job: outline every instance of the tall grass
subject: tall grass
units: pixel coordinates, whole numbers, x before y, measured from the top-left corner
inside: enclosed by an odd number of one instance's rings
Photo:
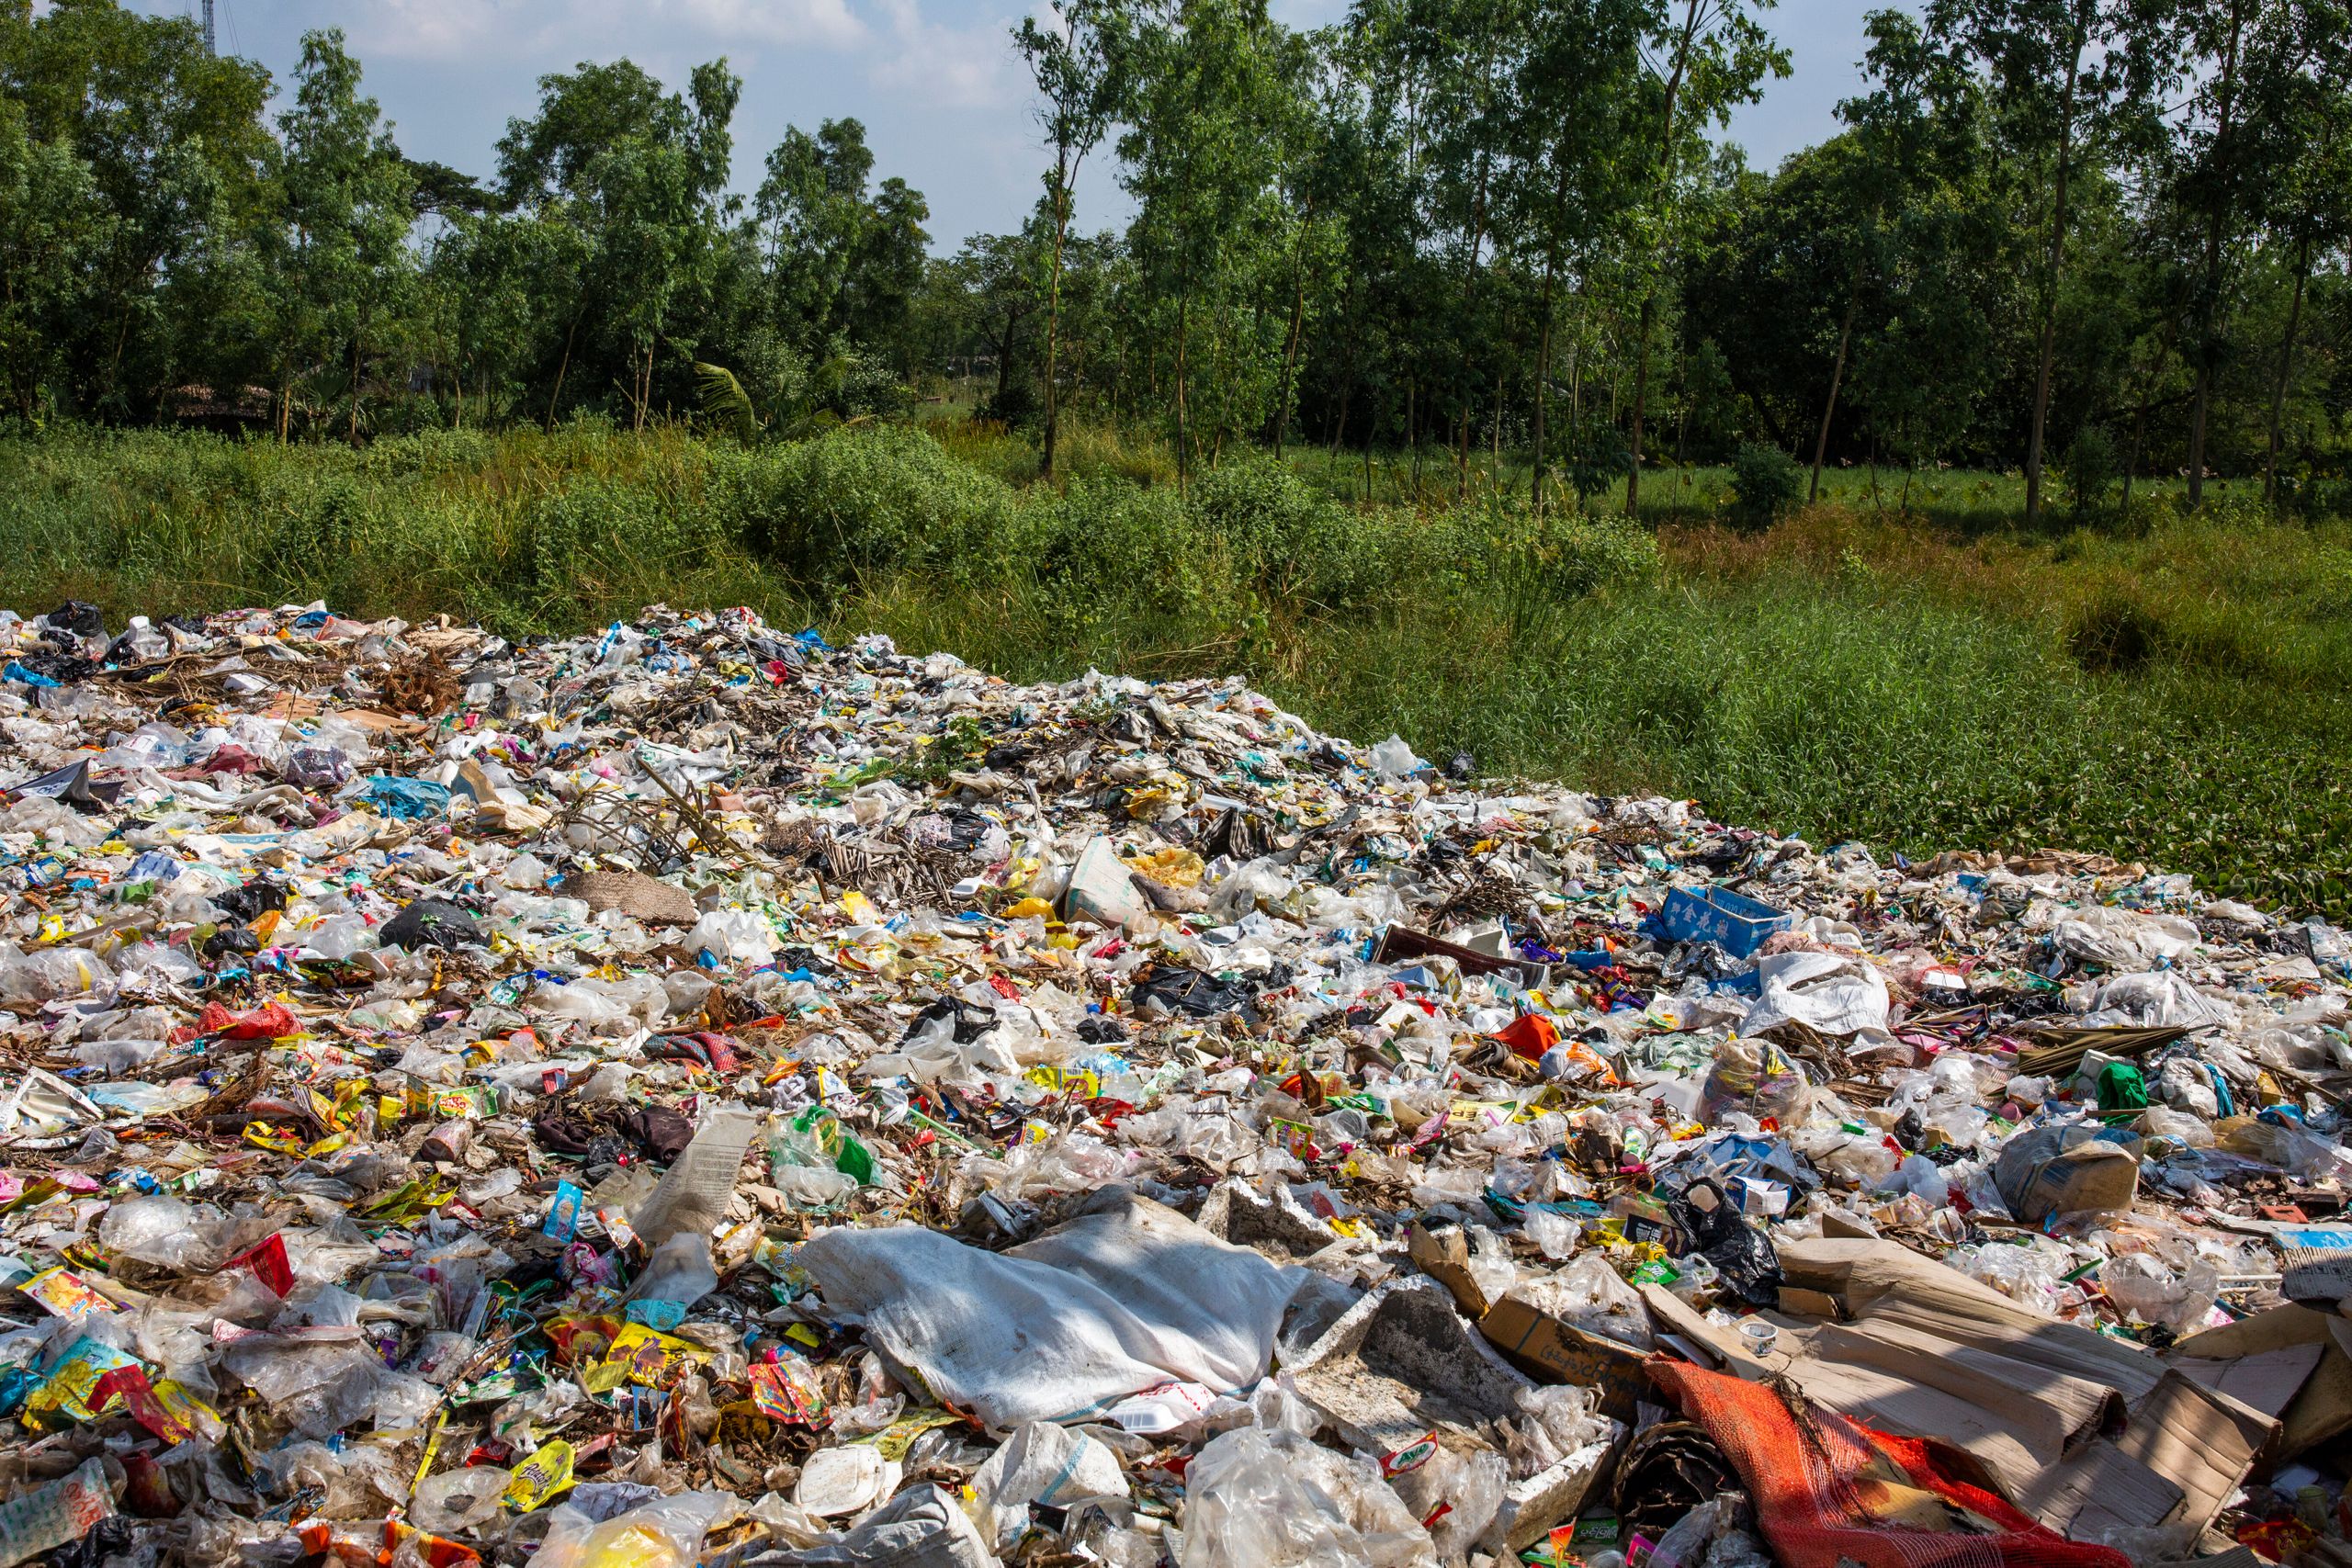
[[[635,437],[603,428],[388,439],[360,453],[155,434],[68,433],[0,443],[0,601],[29,614],[78,596],[120,615],[323,599],[349,615],[475,617],[509,633],[571,633],[654,603],[752,605],[775,620],[949,649],[1013,678],[1063,677],[1092,666],[1153,676],[1241,672],[1323,727],[1373,740],[1395,729],[1432,757],[1468,749],[1485,772],[1693,794],[1720,818],[1918,855],[1951,847],[2079,847],[2161,863],[2234,896],[2352,916],[2352,805],[2336,775],[2352,748],[2352,703],[2340,676],[2352,648],[2352,532],[2278,525],[2224,505],[2197,520],[2154,506],[2131,528],[2027,536],[1981,522],[1943,527],[1842,499],[1755,536],[1693,520],[1642,531],[1604,518],[1533,520],[1512,495],[1456,505],[1343,506],[1316,474],[1263,461],[1228,464],[1179,491],[1164,447],[1078,426],[1057,488],[1027,484],[1028,443],[964,420],[926,428],[842,431],[806,444],[748,450],[663,430]]]

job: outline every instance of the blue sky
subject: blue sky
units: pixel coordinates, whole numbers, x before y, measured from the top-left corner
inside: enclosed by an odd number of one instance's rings
[[[695,62],[725,54],[746,85],[736,121],[738,186],[756,186],[762,159],[788,126],[851,116],[865,121],[880,175],[900,175],[928,196],[935,249],[952,251],[967,234],[1011,229],[1035,198],[1043,164],[1027,78],[1006,37],[1025,9],[1020,0],[220,0],[221,48],[261,62],[283,81],[297,58],[303,30],[343,26],[405,152],[482,175],[492,172],[493,144],[509,118],[531,112],[538,75],[625,54],[675,85]],[[1835,130],[1834,106],[1855,88],[1865,11],[1888,0],[1786,0],[1767,21],[1792,52],[1794,73],[1737,116],[1731,133],[1762,166]],[[1079,192],[1079,219],[1089,227],[1122,220],[1126,210],[1106,160],[1085,171]],[[1295,26],[1318,26],[1344,16],[1348,0],[1272,0],[1275,14]],[[198,0],[130,0],[138,10],[192,15]]]

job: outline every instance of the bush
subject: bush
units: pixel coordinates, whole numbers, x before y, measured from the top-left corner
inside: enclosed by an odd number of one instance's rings
[[[1589,505],[1591,499],[1625,481],[1631,467],[1631,452],[1613,423],[1598,412],[1587,413],[1581,424],[1572,429],[1563,462],[1566,482],[1576,495],[1579,510]]]
[[[808,583],[836,586],[878,568],[942,570],[962,581],[997,569],[1016,513],[1015,493],[1007,484],[954,458],[927,434],[907,426],[840,428],[763,459],[759,495],[746,503],[745,542]]]
[[[2110,591],[2077,607],[2069,617],[2066,632],[2067,649],[2079,667],[2095,673],[2122,673],[2143,669],[2161,651],[2168,638],[2162,619],[2138,600],[2118,591]]]
[[[1740,446],[1732,464],[1732,513],[1734,520],[1744,527],[1758,530],[1768,528],[1796,506],[1805,484],[1805,470],[1792,457],[1777,448],[1750,444]]]
[[[523,575],[541,595],[594,594],[630,574],[639,561],[691,569],[697,552],[678,513],[647,487],[591,477],[534,502],[524,512],[521,542]]]
[[[2120,457],[2113,439],[2102,426],[2088,423],[2076,432],[2064,455],[2064,467],[2070,512],[2076,522],[2094,521],[2107,514],[2122,474]]]
[[[1119,480],[1080,478],[1064,493],[1038,492],[1030,502],[1023,530],[1023,556],[1037,581],[1062,589],[1067,598],[1102,604],[1113,601],[1159,612],[1181,613],[1196,604],[1204,566],[1197,526],[1183,502],[1173,491],[1140,487]]]
[[[1349,510],[1312,490],[1287,466],[1264,457],[1251,457],[1222,465],[1198,479],[1193,489],[1193,508],[1204,528],[1227,547],[1236,566],[1279,599],[1337,604],[1355,599],[1369,592],[1380,576],[1378,533]]]

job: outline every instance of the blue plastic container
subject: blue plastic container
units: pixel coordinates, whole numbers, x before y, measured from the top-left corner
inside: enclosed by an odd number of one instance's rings
[[[1793,915],[1717,886],[1694,891],[1679,887],[1670,891],[1660,916],[1668,937],[1675,942],[1712,941],[1734,957],[1749,957],[1771,934],[1792,927]]]

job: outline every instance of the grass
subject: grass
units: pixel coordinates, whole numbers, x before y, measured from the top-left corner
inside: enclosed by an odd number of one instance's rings
[[[2336,775],[2352,748],[2352,529],[2272,522],[2233,493],[2193,518],[2161,494],[2125,528],[2024,535],[1991,517],[1898,516],[1844,492],[1759,536],[1690,518],[1645,528],[1554,517],[1540,526],[1513,505],[1342,507],[1310,464],[1230,463],[1180,497],[1159,443],[1080,426],[1064,439],[1066,490],[1027,486],[1035,453],[1017,435],[960,420],[748,451],[667,429],[635,437],[600,428],[389,439],[365,451],[250,446],[191,435],[71,434],[0,443],[0,601],[29,614],[77,596],[121,615],[322,599],[349,614],[477,617],[511,633],[577,631],[651,604],[752,605],[774,620],[948,649],[1013,678],[1065,677],[1092,665],[1150,676],[1240,672],[1323,728],[1371,742],[1396,729],[1431,757],[1466,748],[1487,773],[1559,778],[1604,793],[1650,787],[1695,795],[1720,818],[1924,856],[1947,848],[2078,847],[2193,873],[2214,892],[2352,917],[2352,805]]]

